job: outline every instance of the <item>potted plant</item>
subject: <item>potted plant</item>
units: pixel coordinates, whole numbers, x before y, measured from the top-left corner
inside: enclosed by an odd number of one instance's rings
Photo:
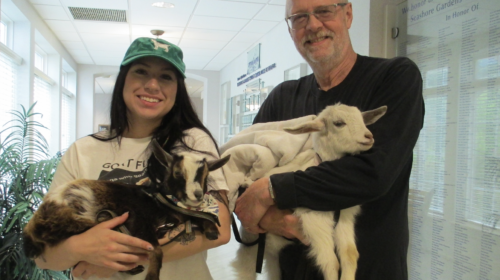
[[[38,129],[48,129],[39,122],[35,121],[33,117],[40,114],[33,111],[36,102],[26,111],[23,106],[21,111],[13,111],[14,119],[5,124],[6,128],[0,132],[1,139],[0,144],[0,279],[12,280],[21,279],[37,280],[48,279],[70,279],[69,273],[38,269],[33,260],[27,258],[23,253],[22,232],[24,227],[38,207],[51,182],[60,157],[59,153],[51,158],[48,153],[48,143]]]

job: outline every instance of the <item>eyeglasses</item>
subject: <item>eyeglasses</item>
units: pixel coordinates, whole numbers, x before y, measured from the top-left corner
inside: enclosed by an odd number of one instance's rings
[[[337,7],[339,6],[343,7],[349,3],[337,3],[335,4],[318,7],[311,13],[298,13],[285,18],[289,28],[293,30],[297,30],[303,28],[307,25],[309,21],[310,15],[314,15],[319,21],[323,22],[330,21],[334,19],[336,15]]]

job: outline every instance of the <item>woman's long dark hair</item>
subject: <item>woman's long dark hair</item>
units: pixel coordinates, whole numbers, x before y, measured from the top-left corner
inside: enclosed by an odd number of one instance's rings
[[[177,79],[177,91],[175,103],[169,113],[164,116],[160,125],[153,133],[152,138],[158,141],[165,151],[171,153],[176,146],[180,145],[189,150],[194,150],[186,144],[183,139],[186,135],[184,131],[191,128],[199,128],[209,135],[218,151],[217,143],[209,131],[203,124],[198,117],[194,109],[187,91],[183,75],[175,68],[173,68]],[[112,97],[110,115],[111,120],[110,127],[110,136],[104,137],[100,134],[93,134],[92,137],[102,141],[108,141],[117,138],[119,144],[124,132],[128,129],[127,108],[123,96],[123,91],[126,77],[131,67],[135,63],[131,63],[120,67],[120,71],[117,77]],[[147,172],[152,183],[158,182],[156,179],[163,181],[164,168],[152,154],[148,160],[148,168]],[[202,150],[197,152],[207,153]]]

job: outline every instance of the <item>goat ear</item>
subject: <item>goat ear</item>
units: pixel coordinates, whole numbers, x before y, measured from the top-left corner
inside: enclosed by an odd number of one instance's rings
[[[221,159],[209,161],[207,162],[209,170],[210,171],[216,170],[217,169],[221,167],[226,164],[229,160],[230,159],[230,155],[227,156]]]
[[[378,108],[368,111],[362,112],[362,114],[365,125],[369,125],[374,123],[384,115],[387,111],[387,106],[382,106]]]
[[[284,132],[285,131],[292,134],[299,134],[310,133],[324,130],[325,126],[325,123],[319,118],[315,118],[315,119],[296,126],[288,128],[284,128]]]
[[[153,139],[150,145],[153,153],[156,158],[159,162],[161,164],[165,167],[168,168],[171,164],[173,161],[173,157],[164,150],[163,149],[156,140],[157,139]]]

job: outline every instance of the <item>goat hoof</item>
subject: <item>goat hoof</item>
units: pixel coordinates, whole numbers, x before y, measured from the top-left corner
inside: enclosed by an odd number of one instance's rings
[[[145,268],[143,267],[145,266],[140,265],[136,267],[130,270],[129,270],[125,272],[131,275],[136,275],[143,272]]]
[[[218,239],[218,234],[219,236],[218,232],[205,232],[205,234],[206,238],[210,240],[214,240]]]

